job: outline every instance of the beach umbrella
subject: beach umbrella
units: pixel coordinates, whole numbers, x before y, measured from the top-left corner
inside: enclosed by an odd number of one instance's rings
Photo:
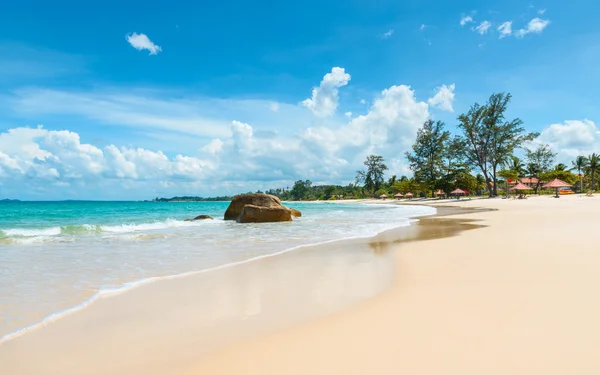
[[[445,194],[441,189],[437,191],[434,193],[438,196],[444,195]]]
[[[380,196],[381,199],[386,199],[387,197],[387,195],[385,194],[383,194],[381,195]]]
[[[543,188],[552,188],[556,189],[556,198],[560,197],[559,196],[558,192],[559,188],[567,187],[571,187],[573,186],[569,184],[557,178],[544,185],[543,184]]]
[[[509,189],[511,190],[518,191],[522,191],[531,190],[532,188],[520,182],[519,182],[511,188]]]
[[[517,191],[526,190],[531,190],[532,188],[520,182],[519,182],[511,188],[509,189],[512,190],[519,190]]]
[[[400,193],[398,193],[393,196],[398,199],[399,199],[403,197],[404,196]]]
[[[414,197],[413,196],[413,194],[409,192],[404,195],[404,196],[408,198]]]
[[[458,200],[461,194],[465,194],[465,191],[459,188],[458,188],[454,190],[449,194],[454,195],[458,196],[457,197]]]

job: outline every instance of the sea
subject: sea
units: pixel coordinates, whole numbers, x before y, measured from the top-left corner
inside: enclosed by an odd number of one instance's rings
[[[411,206],[317,202],[303,203],[295,202],[283,203],[301,211],[303,217],[284,223],[240,224],[222,219],[229,202],[126,202],[88,201],[34,202],[0,201],[0,343],[47,322],[84,307],[103,295],[125,292],[139,284],[173,276],[214,270],[292,251],[300,251],[308,245],[331,243],[345,239],[370,237],[389,229],[411,225],[415,217],[435,214],[435,208],[423,206]],[[183,221],[198,215],[211,215],[215,220]]]

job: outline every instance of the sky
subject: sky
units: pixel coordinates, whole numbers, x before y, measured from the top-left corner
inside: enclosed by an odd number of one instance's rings
[[[429,118],[444,121],[448,129],[456,133],[457,116],[476,102],[483,103],[494,92],[510,92],[513,97],[507,117],[521,117],[527,130],[541,133],[538,142],[548,143],[566,165],[577,155],[600,152],[600,112],[598,89],[600,85],[600,3],[591,0],[555,1],[402,1],[380,0],[183,2],[179,1],[128,2],[34,1],[25,0],[0,3],[0,198],[39,200],[76,199],[139,200],[180,195],[214,196],[292,186],[297,179],[310,179],[315,184],[352,183],[367,154],[384,155],[390,175],[411,175],[404,154],[411,147],[419,127]]]

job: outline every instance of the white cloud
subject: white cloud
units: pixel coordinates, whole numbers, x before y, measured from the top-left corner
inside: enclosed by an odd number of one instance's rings
[[[460,25],[463,26],[464,26],[468,23],[474,22],[472,17],[470,16],[463,16],[460,21]]]
[[[390,37],[391,37],[395,30],[393,29],[391,29],[387,31],[381,35],[382,40],[383,39],[386,39]]]
[[[522,38],[526,35],[532,33],[540,34],[550,23],[550,21],[541,19],[536,17],[529,22],[526,28],[517,30],[514,34],[517,38]]]
[[[312,93],[312,97],[303,101],[301,104],[312,111],[317,117],[326,117],[334,114],[338,106],[339,96],[338,89],[348,84],[351,78],[351,76],[345,72],[344,68],[334,67],[331,72],[326,74],[318,87],[313,88]]]
[[[195,152],[170,154],[154,149],[110,143],[101,146],[81,141],[79,133],[63,130],[49,130],[42,128],[13,128],[0,134],[0,181],[4,196],[38,198],[43,197],[56,199],[75,198],[83,199],[114,198],[147,199],[155,196],[236,194],[244,191],[291,185],[295,180],[308,178],[316,183],[324,181],[348,183],[353,181],[356,169],[360,168],[365,156],[370,153],[378,153],[384,156],[390,167],[391,174],[408,172],[403,153],[411,147],[418,129],[429,116],[429,106],[426,101],[418,101],[409,85],[397,85],[384,90],[373,99],[367,114],[351,118],[345,123],[336,123],[336,117],[312,127],[295,127],[294,134],[280,134],[275,131],[267,131],[260,122],[255,128],[247,122],[231,121],[220,136],[197,143]],[[429,102],[438,107],[451,108],[453,85],[441,87]],[[163,140],[157,148],[167,143]],[[29,186],[24,194],[23,186]]]
[[[230,136],[231,117],[242,118],[260,123],[264,126],[279,128],[283,122],[290,127],[300,126],[311,119],[312,115],[300,106],[266,100],[242,99],[227,99],[196,97],[189,93],[177,91],[171,92],[167,90],[155,91],[150,90],[100,89],[93,91],[64,91],[30,88],[16,91],[14,97],[7,101],[19,116],[36,122],[43,118],[45,122],[55,117],[57,122],[66,117],[73,117],[82,122],[100,125],[125,127],[146,132],[167,132],[170,136],[179,135],[191,135],[197,137],[216,138]],[[277,112],[272,112],[274,103],[277,103]]]
[[[162,51],[161,47],[153,43],[148,37],[148,36],[142,33],[139,34],[134,32],[134,33],[127,35],[126,39],[130,45],[139,51],[144,50],[144,49],[149,51],[151,55],[155,55]]]
[[[180,155],[170,158],[159,151],[155,152],[141,148],[118,147],[111,144],[102,148],[86,143],[82,143],[78,134],[65,130],[56,131],[39,128],[14,128],[0,134],[0,181],[4,189],[14,194],[19,194],[19,190],[26,186],[34,190],[42,190],[47,191],[55,185],[60,192],[66,186],[78,185],[90,187],[87,197],[98,197],[97,193],[104,193],[103,189],[108,188],[118,189],[119,185],[112,185],[116,179],[121,182],[136,181],[150,184],[167,179],[178,181],[192,181],[205,179],[212,173],[214,166],[211,162],[197,158]],[[87,194],[73,191],[72,194]],[[92,188],[101,186],[100,191]]]
[[[443,85],[437,88],[437,91],[433,98],[427,99],[430,106],[439,108],[439,109],[451,112],[453,112],[452,101],[453,103],[455,95],[454,92],[455,88],[455,84],[448,85]]]
[[[349,118],[353,117],[352,116],[352,112],[348,112],[350,111],[347,112],[346,111],[344,115]]]
[[[541,9],[536,12],[540,15],[541,15],[545,14],[546,10],[547,9]]]
[[[424,31],[428,26],[425,24],[421,24],[421,26],[419,28],[420,31]]]
[[[278,112],[279,110],[279,103],[275,102],[274,102],[270,104],[270,110],[273,112]]]
[[[365,99],[361,99],[360,102],[362,104],[366,104],[366,100]]]
[[[478,33],[482,35],[486,34],[492,25],[488,20],[481,22],[475,29]]]
[[[561,124],[552,124],[545,128],[540,134],[537,141],[549,144],[555,152],[558,152],[558,157],[565,162],[573,159],[579,155],[587,155],[600,150],[600,131],[594,122],[586,119],[584,120],[568,120]]]
[[[498,28],[498,30],[500,33],[499,39],[501,39],[512,34],[512,22],[510,21],[509,21],[502,23]]]

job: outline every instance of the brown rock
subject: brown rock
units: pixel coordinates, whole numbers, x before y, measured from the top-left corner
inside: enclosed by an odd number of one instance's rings
[[[281,202],[279,198],[275,196],[266,194],[242,194],[234,197],[226,211],[224,215],[224,220],[236,220],[241,213],[245,205],[252,205],[262,207],[267,207],[278,208],[282,207]]]
[[[184,219],[184,221],[189,221],[206,220],[214,220],[213,217],[212,217],[208,215],[199,215],[192,219]]]
[[[295,217],[301,217],[302,215],[302,213],[300,211],[293,208],[290,208],[292,216]]]
[[[237,219],[237,223],[254,223],[273,222],[292,221],[292,213],[291,209],[282,206],[276,207],[264,207],[248,204],[243,207],[242,211]]]

